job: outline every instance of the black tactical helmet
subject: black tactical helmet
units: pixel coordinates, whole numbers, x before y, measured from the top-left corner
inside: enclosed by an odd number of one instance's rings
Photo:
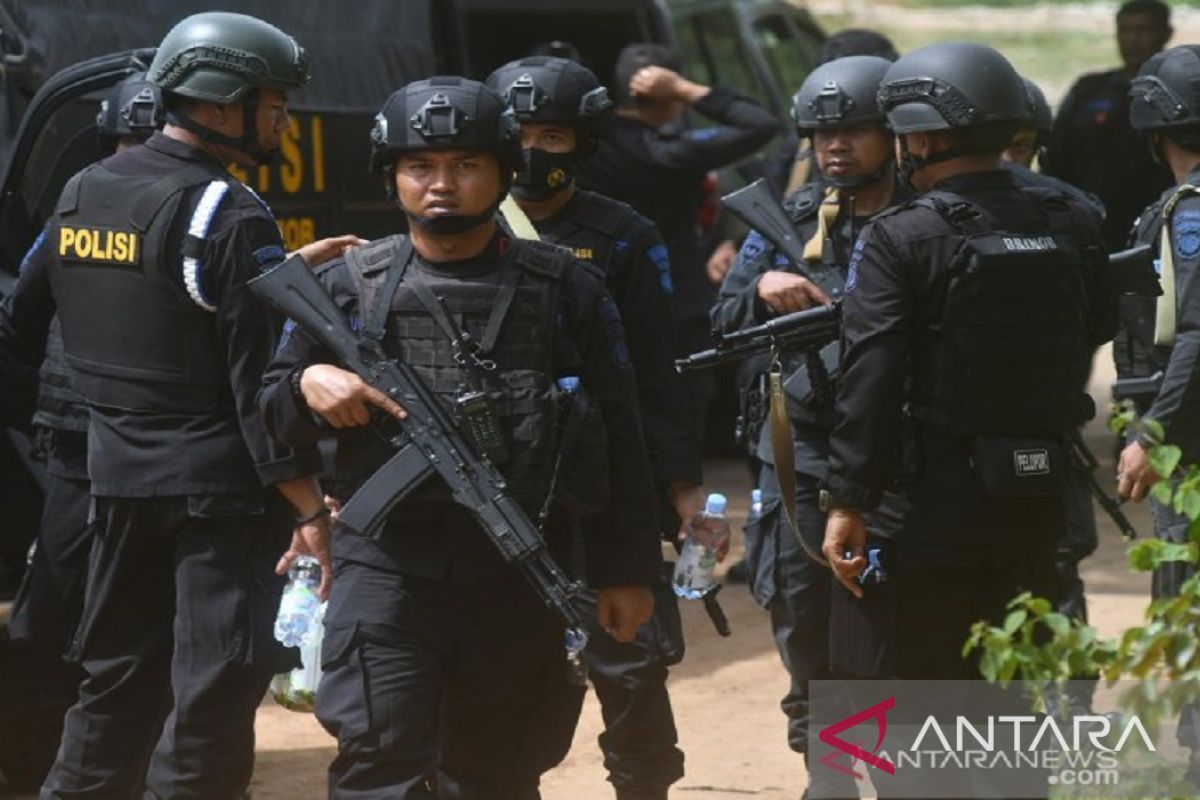
[[[892,64],[887,59],[874,56],[848,56],[825,63],[811,72],[793,98],[791,113],[799,133],[803,136],[816,129],[845,127],[870,122],[885,123],[885,116],[879,107],[877,97],[881,79]]]
[[[1053,126],[1053,116],[1049,105],[1043,92],[1038,85],[1028,78],[1023,78],[1029,99],[1029,115],[1026,121],[1040,133],[1049,134]]]
[[[1130,121],[1134,130],[1145,131],[1200,127],[1200,45],[1182,45],[1154,55],[1141,68],[1130,89]]]
[[[372,145],[370,168],[372,172],[389,171],[397,156],[410,151],[459,149],[491,152],[499,156],[505,185],[509,185],[511,173],[522,163],[519,124],[498,93],[478,82],[456,76],[441,76],[408,84],[391,95],[375,118],[375,125],[370,135]]]
[[[1015,123],[1029,118],[1029,98],[1024,82],[1005,57],[992,48],[973,43],[949,42],[930,45],[906,54],[889,67],[880,86],[879,103],[896,134],[904,134],[938,130],[961,129],[1004,123]]]
[[[149,80],[165,91],[194,99],[222,104],[233,104],[253,89],[268,88],[289,91],[301,88],[308,83],[308,70],[303,50],[292,37],[267,22],[251,16],[226,12],[206,12],[189,16],[174,26],[164,38],[148,71]]]
[[[581,155],[590,155],[598,144],[598,138],[606,133],[611,123],[613,106],[606,89],[591,70],[573,61],[561,58],[539,56],[526,58],[511,62],[494,71],[487,79],[486,85],[500,94],[519,122],[571,124],[582,136],[578,149]]]
[[[112,87],[107,97],[102,100],[96,121],[98,133],[104,138],[115,140],[127,137],[133,137],[143,140],[162,127],[165,117],[165,111],[160,90],[146,79],[146,73],[137,73],[128,77]]]

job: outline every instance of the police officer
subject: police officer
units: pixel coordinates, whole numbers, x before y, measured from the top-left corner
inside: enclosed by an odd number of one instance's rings
[[[304,53],[291,37],[261,20],[237,14],[205,13],[184,19],[165,36],[147,75],[164,93],[168,121],[160,134],[86,169],[68,182],[46,227],[48,258],[25,269],[8,303],[3,349],[28,361],[40,361],[47,327],[57,308],[72,387],[89,403],[88,472],[96,530],[82,615],[71,649],[88,673],[66,718],[59,755],[43,787],[43,797],[129,796],[143,785],[149,797],[233,798],[245,793],[253,767],[253,716],[275,666],[271,625],[283,583],[271,573],[279,552],[287,547],[280,570],[299,552],[312,552],[327,566],[328,513],[313,475],[320,467],[318,452],[287,450],[269,439],[254,403],[263,371],[277,341],[278,322],[244,286],[246,280],[285,257],[277,226],[265,204],[228,174],[224,164],[256,165],[272,157],[288,124],[287,92],[306,84]],[[356,240],[349,237],[309,245],[300,255],[315,264]]]
[[[1186,44],[1149,58],[1132,84],[1130,114],[1134,128],[1147,137],[1155,159],[1171,168],[1176,184],[1143,213],[1134,229],[1134,242],[1150,244],[1160,259],[1163,294],[1160,298],[1122,297],[1122,331],[1113,345],[1119,378],[1142,377],[1161,371],[1162,381],[1158,391],[1137,401],[1140,414],[1163,425],[1164,441],[1182,449],[1181,464],[1200,462],[1200,409],[1197,392],[1200,387],[1200,293],[1195,276],[1200,265],[1200,94],[1191,77],[1200,65],[1200,46]],[[1149,462],[1146,449],[1150,441],[1140,429],[1130,436],[1118,462],[1118,494],[1140,502],[1155,483],[1172,476],[1159,476]],[[1184,581],[1194,574],[1194,567],[1185,562],[1172,562],[1155,569],[1151,591],[1155,599],[1177,596]],[[1152,499],[1156,536],[1169,542],[1188,542],[1188,518]],[[1192,750],[1190,775],[1200,775],[1197,711],[1189,705],[1180,721],[1180,742]]]
[[[775,115],[755,102],[724,86],[708,87],[681,76],[679,56],[666,46],[635,43],[624,48],[618,58],[614,81],[617,107],[612,135],[601,142],[596,154],[580,167],[581,186],[627,203],[655,223],[668,247],[672,274],[671,304],[676,323],[678,345],[689,353],[711,344],[708,315],[715,293],[701,250],[698,223],[706,196],[703,186],[708,172],[737,162],[764,146],[780,128]],[[693,373],[687,378],[696,428],[703,430],[706,410],[713,391],[709,374]],[[683,113],[690,108],[717,123],[705,128],[683,128]]]
[[[30,773],[46,774],[61,736],[63,714],[75,699],[82,673],[77,666],[62,661],[82,608],[88,556],[91,547],[93,527],[88,524],[89,488],[87,473],[88,408],[84,400],[71,387],[58,320],[52,322],[46,344],[46,356],[40,368],[40,379],[33,421],[46,462],[46,494],[33,555],[15,599],[9,629],[11,640],[22,644],[22,655],[32,679],[43,689],[34,693],[25,688],[15,702],[21,704],[26,739],[39,749],[28,754]],[[103,149],[120,151],[143,141],[162,125],[164,112],[160,91],[146,80],[145,73],[137,73],[116,84],[101,103],[95,129]],[[50,252],[44,233],[38,236],[26,257],[23,269],[37,262],[42,270]]]
[[[784,203],[804,247],[805,262],[797,266],[754,230],[748,235],[711,315],[714,327],[726,333],[761,324],[777,316],[833,301],[841,296],[856,233],[871,216],[909,196],[895,178],[892,136],[876,100],[880,80],[892,62],[876,56],[849,56],[826,63],[809,74],[793,100],[792,115],[800,135],[809,138],[821,179],[798,188]],[[777,647],[792,680],[781,706],[788,719],[788,744],[808,757],[808,681],[829,677],[830,574],[827,566],[818,562],[825,519],[818,505],[818,489],[828,467],[828,435],[834,421],[829,385],[837,370],[838,350],[835,342],[815,360],[802,353],[788,354],[788,412],[791,428],[789,453],[774,452],[771,427],[762,418],[743,424],[752,431],[756,457],[762,464],[758,484],[763,493],[763,513],[746,524],[747,575],[756,600],[770,611]],[[760,358],[745,391],[757,392],[761,400],[742,406],[766,409],[766,363]],[[783,492],[795,496],[795,531],[780,500]],[[820,796],[851,793],[850,781],[838,786],[820,787]]]
[[[1002,155],[1002,165],[1011,171],[1019,185],[1048,187],[1073,196],[1078,201],[1095,209],[1100,221],[1105,218],[1106,213],[1103,203],[1093,194],[1065,181],[1041,171],[1035,172],[1033,168],[1034,159],[1038,160],[1040,168],[1053,123],[1051,110],[1041,88],[1030,79],[1024,78],[1030,102],[1028,118],[1020,126]]]
[[[1118,69],[1084,75],[1071,87],[1058,110],[1043,162],[1043,171],[1098,196],[1108,212],[1102,229],[1110,252],[1123,249],[1130,225],[1139,212],[1171,183],[1169,170],[1151,160],[1130,124],[1127,97],[1131,82],[1144,62],[1164,47],[1172,35],[1169,6],[1161,0],[1126,0],[1116,13],[1116,38],[1123,65]]]
[[[496,426],[510,439],[501,469],[518,501],[535,517],[550,488],[556,459],[554,379],[574,374],[603,409],[613,501],[610,527],[585,530],[588,582],[597,589],[597,624],[618,641],[629,642],[651,613],[650,586],[661,568],[649,466],[637,411],[636,387],[618,311],[595,273],[558,246],[510,238],[494,217],[521,160],[519,127],[499,95],[478,83],[457,77],[439,77],[410,84],[394,93],[380,111],[372,136],[372,169],[381,174],[404,214],[410,233],[370,243],[318,274],[337,304],[389,353],[414,365],[437,396],[456,410],[469,385],[488,393]],[[328,609],[317,717],[338,740],[339,752],[329,771],[334,796],[406,798],[431,796],[424,784],[432,778],[439,797],[536,798],[539,775],[569,747],[570,730],[540,730],[545,689],[562,686],[563,629],[513,567],[503,561],[475,520],[451,500],[444,483],[431,479],[400,502],[377,541],[343,529],[334,540],[337,579]],[[262,403],[275,435],[297,444],[309,443],[331,427],[339,429],[337,493],[346,497],[392,454],[375,429],[365,427],[373,404],[401,414],[396,405],[353,375],[327,363],[330,358],[303,330],[294,330],[268,371]],[[571,539],[553,517],[544,535],[560,558]],[[468,349],[460,343],[464,331],[476,345]]]
[[[579,166],[596,148],[611,124],[612,104],[593,72],[577,63],[559,58],[532,57],[513,62],[493,72],[486,83],[501,94],[520,122],[524,168],[516,178],[512,194],[544,240],[570,248],[579,259],[598,266],[622,316],[637,380],[643,423],[655,482],[668,493],[677,519],[669,534],[673,542],[680,527],[703,508],[700,459],[688,413],[686,388],[673,363],[676,347],[668,296],[671,286],[669,257],[654,225],[626,204],[574,186]],[[599,740],[618,798],[665,798],[668,786],[683,776],[683,762],[666,687],[667,665],[682,657],[682,636],[677,600],[666,581],[659,581],[655,595],[655,619],[634,644],[622,645],[605,636],[592,637],[587,653],[590,674],[607,726]],[[591,518],[583,524],[605,524],[603,519]]]
[[[865,511],[876,506],[903,450],[912,454],[911,475],[905,481],[911,507],[885,554],[895,593],[894,650],[888,672],[900,678],[968,679],[978,674],[961,652],[972,622],[1001,619],[1008,601],[1022,589],[1055,599],[1054,550],[1064,524],[1062,436],[1081,421],[1081,401],[1095,346],[1111,337],[1115,326],[1115,294],[1108,285],[1102,240],[1093,215],[1057,192],[1017,188],[999,157],[1027,112],[1027,92],[1020,78],[1000,53],[977,44],[943,43],[919,49],[899,59],[883,77],[879,99],[896,136],[899,169],[923,197],[878,216],[863,229],[850,264],[844,309],[844,350],[824,500],[829,515],[823,549],[844,589],[861,598],[865,591],[856,578],[867,568]]]

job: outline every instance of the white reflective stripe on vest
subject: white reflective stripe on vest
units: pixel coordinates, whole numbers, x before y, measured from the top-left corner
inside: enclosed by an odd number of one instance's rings
[[[205,239],[220,202],[229,190],[229,184],[224,181],[213,181],[206,187],[200,200],[195,209],[188,227],[188,234],[201,240]],[[183,260],[183,277],[185,286],[190,297],[198,306],[210,312],[215,312],[216,308],[205,296],[201,285],[203,265],[197,257],[185,256]]]

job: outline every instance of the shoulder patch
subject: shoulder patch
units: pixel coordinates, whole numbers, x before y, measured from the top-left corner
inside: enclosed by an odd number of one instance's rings
[[[671,267],[668,249],[663,243],[659,243],[647,249],[647,256],[657,271],[660,285],[667,295],[672,295],[674,290],[671,272]]]
[[[1184,259],[1192,259],[1200,254],[1200,210],[1187,209],[1177,212],[1173,217],[1172,222],[1173,242],[1176,255]]]
[[[855,241],[849,261],[847,275],[844,287],[844,293],[848,294],[856,287],[858,278],[858,268],[863,256],[865,244],[861,238]]]
[[[265,271],[283,261],[286,257],[286,253],[283,247],[278,245],[267,245],[254,251],[253,255],[261,270]]]
[[[743,242],[739,252],[739,260],[750,261],[756,259],[767,249],[768,244],[762,235],[757,230],[750,230]]]

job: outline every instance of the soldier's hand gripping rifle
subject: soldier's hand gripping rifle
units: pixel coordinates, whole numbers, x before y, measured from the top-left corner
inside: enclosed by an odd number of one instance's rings
[[[1068,437],[1068,443],[1077,466],[1087,477],[1092,495],[1116,525],[1126,541],[1133,541],[1138,535],[1136,530],[1121,509],[1120,502],[1110,497],[1097,480],[1095,472],[1099,465],[1095,456],[1088,447],[1078,429],[1072,429]]]
[[[772,350],[821,348],[839,337],[839,302],[829,306],[809,309],[780,316],[756,327],[724,334],[715,334],[718,343],[714,349],[698,352],[676,361],[677,369],[682,372],[713,367]],[[768,187],[765,179],[761,179],[721,198],[723,205],[787,257],[798,274],[812,282],[818,284],[805,269],[804,247],[797,237],[794,224]],[[841,287],[821,287],[837,292]]]
[[[377,539],[389,512],[409,493],[435,472],[449,487],[453,500],[470,511],[506,561],[516,566],[547,606],[562,618],[567,626],[567,652],[576,680],[584,678],[580,654],[588,639],[582,621],[571,601],[583,587],[568,578],[549,554],[540,532],[511,494],[502,475],[471,443],[411,365],[387,358],[377,341],[354,334],[339,309],[301,258],[293,257],[248,283],[251,290],[314,336],[346,368],[404,407],[403,433],[392,440],[398,452],[365,482],[340,512],[339,523]]]

